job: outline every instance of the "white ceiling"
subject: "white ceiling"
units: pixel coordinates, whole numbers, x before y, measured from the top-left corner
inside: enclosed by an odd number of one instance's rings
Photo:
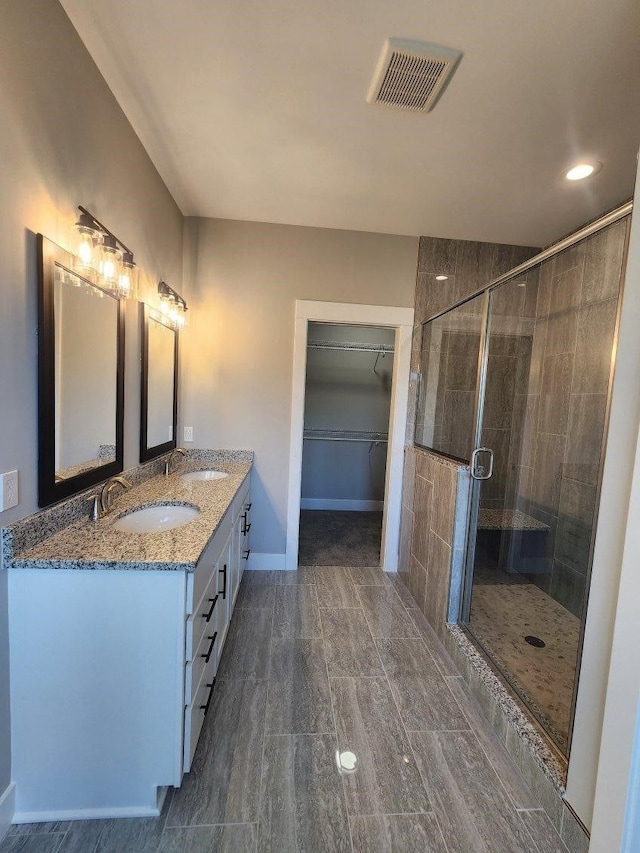
[[[60,0],[184,214],[393,233],[543,245],[632,196],[640,132],[640,1],[632,0],[303,0]],[[371,106],[364,101],[383,42],[389,36],[429,41],[463,50],[463,60],[439,104],[427,115]],[[597,158],[604,166],[600,174],[580,184],[566,184],[559,174],[577,158]]]

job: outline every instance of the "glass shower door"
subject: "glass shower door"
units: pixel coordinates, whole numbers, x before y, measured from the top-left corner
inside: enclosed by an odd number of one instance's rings
[[[575,688],[588,586],[616,321],[625,222],[617,223],[491,291],[477,411],[476,448],[472,461],[473,487],[462,620],[468,630],[559,747],[567,755],[570,738]]]

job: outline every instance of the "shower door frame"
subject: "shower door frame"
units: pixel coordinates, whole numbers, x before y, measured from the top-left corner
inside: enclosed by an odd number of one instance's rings
[[[479,348],[473,426],[474,433],[473,449],[480,447],[486,386],[488,359],[487,335],[489,330],[491,293],[502,285],[538,266],[576,244],[631,214],[634,202],[630,201],[607,213],[568,236],[552,244],[534,256],[479,288],[464,298],[433,315],[423,322],[422,326],[454,310],[472,299],[485,294]],[[514,688],[509,686],[517,701],[564,762],[568,763],[571,751],[581,670],[594,551],[599,512],[603,473],[608,437],[610,413],[622,304],[629,233],[627,229],[620,280],[608,384],[603,433],[595,498],[595,510],[592,525],[579,637],[566,753],[562,751]],[[469,616],[475,555],[475,538],[470,534],[476,530],[480,491],[480,481],[470,477],[470,494],[467,508],[465,554],[462,585],[458,608],[457,623],[486,659],[491,668],[503,678],[503,673],[462,619],[465,614]],[[425,448],[436,454],[440,451]]]

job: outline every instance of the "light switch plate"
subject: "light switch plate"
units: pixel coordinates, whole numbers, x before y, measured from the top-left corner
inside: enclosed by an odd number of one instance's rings
[[[1,475],[0,502],[0,512],[4,511],[17,506],[19,501],[18,486],[18,470],[12,470]]]
[[[193,427],[189,426],[185,426],[184,429],[184,439],[183,437],[184,442],[193,442]]]

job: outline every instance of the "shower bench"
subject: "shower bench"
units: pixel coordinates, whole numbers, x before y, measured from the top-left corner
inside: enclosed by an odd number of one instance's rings
[[[540,574],[548,571],[548,547],[549,526],[521,510],[480,508],[478,515],[478,539],[483,541],[484,546],[488,553],[496,554],[496,568],[509,573],[523,573]]]

